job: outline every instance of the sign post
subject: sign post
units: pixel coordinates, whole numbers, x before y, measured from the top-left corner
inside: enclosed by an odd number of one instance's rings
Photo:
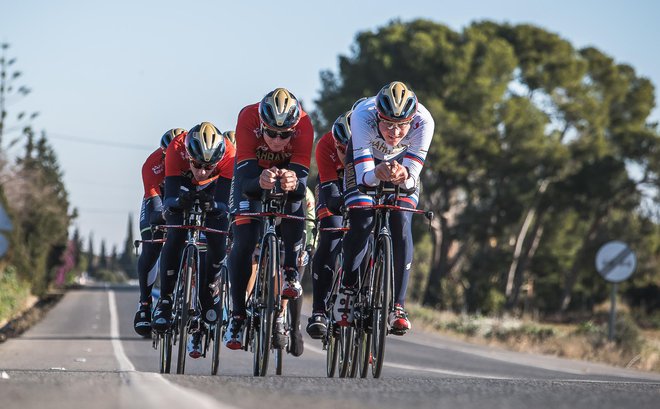
[[[617,284],[622,281],[630,277],[636,267],[636,255],[626,244],[620,241],[611,241],[602,245],[597,253],[595,262],[598,273],[606,280],[613,283],[611,295],[611,306],[609,324],[608,338],[611,342],[614,338],[614,334],[616,309],[616,300]]]

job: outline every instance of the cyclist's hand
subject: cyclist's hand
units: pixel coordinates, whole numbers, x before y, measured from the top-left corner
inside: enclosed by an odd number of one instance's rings
[[[398,163],[395,160],[391,166],[392,172],[391,182],[395,184],[399,184],[403,183],[407,180],[409,175],[407,168]]]
[[[261,174],[259,180],[259,184],[261,188],[266,190],[270,190],[274,187],[276,182],[278,178],[278,174],[279,170],[275,167],[271,167],[270,169],[264,169]]]
[[[283,169],[280,173],[280,179],[282,190],[286,192],[292,191],[296,189],[298,182],[297,176],[294,171]]]
[[[227,212],[227,206],[222,202],[215,201],[213,200],[208,200],[210,201],[205,201],[200,203],[200,205],[201,209],[205,211],[207,213],[218,213]]]
[[[382,162],[376,166],[374,170],[376,178],[382,181],[386,182],[390,182],[392,177],[391,165],[387,162]]]

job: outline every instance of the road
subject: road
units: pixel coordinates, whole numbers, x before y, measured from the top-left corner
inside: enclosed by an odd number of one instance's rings
[[[270,375],[264,378],[251,377],[252,356],[249,352],[221,350],[220,376],[210,376],[210,359],[187,360],[186,375],[158,375],[158,357],[149,340],[143,340],[134,334],[131,324],[138,294],[135,287],[99,287],[69,291],[45,319],[18,338],[0,344],[0,408],[11,408],[181,408],[217,408],[312,407],[316,409],[337,408],[531,408],[633,408],[660,408],[660,375],[621,369],[598,364],[518,353],[467,344],[435,335],[413,331],[404,337],[388,337],[385,367],[381,379],[329,379],[325,377],[325,356],[318,341],[305,337],[306,352],[299,358],[285,356],[283,376]]]

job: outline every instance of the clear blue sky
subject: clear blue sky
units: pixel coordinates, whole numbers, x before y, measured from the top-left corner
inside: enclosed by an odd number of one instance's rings
[[[133,212],[135,236],[142,194],[140,168],[148,154],[156,147],[163,132],[172,127],[188,128],[207,119],[223,130],[233,129],[238,111],[245,105],[258,101],[269,90],[284,85],[297,95],[310,111],[320,89],[319,72],[325,69],[337,70],[337,56],[349,54],[356,32],[375,29],[393,19],[427,18],[459,30],[476,20],[535,24],[561,35],[576,47],[595,46],[621,63],[631,64],[639,74],[660,85],[660,1],[533,0],[487,0],[458,2],[438,1],[298,1],[246,1],[242,2],[146,0],[81,1],[0,0],[0,41],[11,43],[10,56],[17,58],[16,67],[24,73],[22,83],[34,90],[28,97],[8,107],[11,119],[19,110],[40,111],[34,128],[46,130],[58,155],[72,203],[81,213],[75,224],[86,239],[92,231],[98,246],[104,237],[110,250],[115,243],[121,250],[129,212]],[[99,140],[125,147],[83,143],[70,138]],[[656,108],[652,119],[660,118]]]

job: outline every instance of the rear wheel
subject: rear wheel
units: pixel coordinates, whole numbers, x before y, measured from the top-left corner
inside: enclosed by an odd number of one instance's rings
[[[374,280],[372,304],[372,324],[373,332],[372,345],[373,351],[372,374],[374,378],[378,378],[381,373],[384,359],[385,341],[387,330],[387,318],[390,308],[390,294],[392,267],[393,263],[392,258],[392,245],[390,236],[382,235],[379,239],[374,269]]]

